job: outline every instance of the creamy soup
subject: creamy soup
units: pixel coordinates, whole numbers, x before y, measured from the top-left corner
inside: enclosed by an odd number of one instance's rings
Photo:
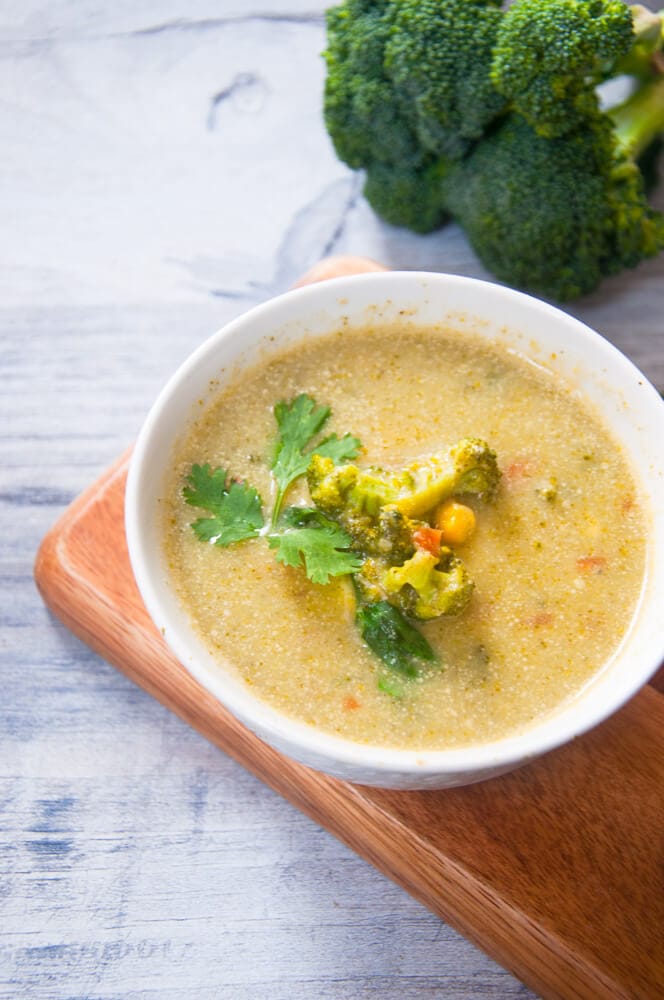
[[[164,545],[174,585],[197,631],[219,659],[219,670],[234,669],[258,696],[281,711],[328,732],[357,741],[403,749],[441,749],[492,740],[517,731],[574,696],[611,657],[630,626],[643,582],[647,524],[628,462],[593,411],[548,372],[501,347],[451,331],[389,328],[345,331],[303,343],[236,375],[202,411],[173,456],[171,477],[163,498]],[[437,655],[436,663],[423,664],[417,679],[400,680],[397,696],[379,682],[390,671],[364,643],[355,623],[355,596],[348,577],[334,579],[326,586],[311,583],[302,569],[279,564],[263,538],[252,538],[224,548],[198,540],[190,526],[198,514],[183,500],[183,484],[194,463],[221,466],[259,490],[267,518],[274,493],[269,467],[276,430],[273,405],[306,392],[333,412],[324,432],[353,433],[363,443],[356,465],[395,469],[468,436],[484,438],[495,452],[503,476],[493,502],[462,498],[476,514],[475,533],[455,550],[475,583],[471,600],[461,615],[415,623]],[[308,502],[306,479],[298,480],[288,494],[287,503]]]

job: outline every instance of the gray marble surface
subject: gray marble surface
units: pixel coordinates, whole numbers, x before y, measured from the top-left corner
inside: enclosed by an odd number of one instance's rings
[[[327,1000],[531,997],[529,990],[85,648],[44,610],[32,583],[32,563],[39,540],[65,506],[131,443],[157,391],[181,359],[226,320],[280,291],[326,253],[370,254],[390,266],[484,274],[456,227],[422,239],[384,226],[369,212],[358,179],[336,160],[321,124],[323,8],[321,0],[126,0],[0,0],[0,418],[2,427],[0,601],[0,998],[39,1000],[217,1000]],[[664,257],[607,283],[570,310],[598,328],[664,389]]]

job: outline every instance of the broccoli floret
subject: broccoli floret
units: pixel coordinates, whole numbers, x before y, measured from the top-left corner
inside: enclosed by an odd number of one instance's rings
[[[495,454],[483,440],[475,438],[464,438],[444,453],[432,455],[408,465],[398,476],[399,490],[394,503],[399,510],[410,517],[420,518],[426,516],[445,500],[454,495],[473,494],[484,500],[491,500],[495,494],[500,478],[500,473]]]
[[[404,514],[394,505],[387,505],[380,510],[375,529],[368,552],[379,556],[393,564],[400,564],[414,554],[415,549],[414,536],[418,528],[422,527],[422,523],[411,519]]]
[[[551,137],[562,135],[578,127],[589,115],[594,116],[600,108],[595,88],[631,49],[634,39],[631,9],[621,0],[517,0],[502,17],[493,54],[491,77],[497,89],[540,135]]]
[[[391,30],[390,3],[370,0],[347,0],[342,4],[327,11],[327,48],[324,54],[327,65],[324,99],[325,123],[339,158],[354,168],[367,167],[375,161],[413,170],[422,164],[424,156],[408,113],[396,102],[392,84],[384,68],[385,46]]]
[[[484,265],[501,280],[563,301],[591,291],[606,276],[655,255],[664,247],[664,217],[648,205],[639,168],[617,142],[608,117],[597,115],[592,125],[552,140],[540,136],[519,116],[511,116],[474,148],[470,156],[449,173],[445,181],[447,203]],[[664,80],[655,84],[659,115],[664,128]]]
[[[401,0],[390,5],[392,26],[385,48],[385,69],[392,83],[396,100],[405,108],[423,149],[440,156],[458,159],[508,102],[493,86],[490,77],[491,58],[502,16],[500,0]]]
[[[439,156],[460,156],[504,105],[506,100],[492,87],[489,75],[491,50],[500,18],[499,0],[407,0],[397,3],[386,0],[349,0],[328,11],[324,111],[325,123],[338,156],[351,167],[367,169],[365,195],[376,212],[391,223],[425,233],[441,225],[446,218],[438,182],[445,167]]]
[[[439,556],[418,548],[412,556],[400,565],[391,566],[383,560],[368,558],[355,578],[364,602],[371,603],[386,599],[408,617],[423,620],[429,620],[443,616],[452,616],[461,613],[469,602],[473,589],[473,584],[460,560],[448,548],[443,548]]]
[[[374,468],[362,469],[351,463],[337,465],[332,459],[315,453],[312,457],[307,470],[307,481],[311,496],[317,506],[328,515],[335,517],[341,513],[349,511],[358,516],[376,517],[381,507],[391,502],[395,495],[395,487],[385,472]]]
[[[415,168],[391,165],[375,161],[367,167],[364,195],[376,213],[392,225],[404,227],[419,233],[427,233],[439,227],[448,216],[443,200],[443,190],[441,182],[448,166],[444,160],[436,160],[426,165]]]
[[[392,502],[397,497],[398,479],[379,469],[362,470],[353,464],[335,465],[330,459],[314,454],[307,472],[308,485],[312,501],[326,516],[336,521],[353,538],[353,547],[356,551],[386,560],[391,564],[402,562],[414,553],[413,533],[422,525],[403,514]]]
[[[440,546],[441,531],[433,531],[428,521],[442,502],[453,495],[473,494],[484,500],[493,499],[501,476],[495,454],[483,440],[465,437],[443,453],[432,455],[412,463],[400,471],[390,472],[375,468],[364,470],[353,464],[335,465],[331,459],[316,453],[312,456],[307,473],[310,496],[318,511],[341,526],[351,539],[351,549],[363,559],[353,578],[360,603],[366,607],[387,602],[406,617],[423,620],[461,613],[470,599],[474,585],[460,561],[449,548]]]

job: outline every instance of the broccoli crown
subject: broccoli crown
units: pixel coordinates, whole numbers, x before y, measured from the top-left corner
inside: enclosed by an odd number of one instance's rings
[[[471,597],[474,586],[461,561],[447,548],[442,549],[438,556],[419,548],[411,556],[398,564],[392,564],[384,559],[370,557],[365,560],[355,579],[363,601],[370,603],[386,600],[408,617],[421,620],[430,620],[444,615],[449,616],[460,614],[466,607]]]
[[[398,479],[398,493],[394,503],[399,510],[411,517],[425,517],[445,500],[453,495],[474,494],[481,499],[492,500],[499,482],[500,475],[495,454],[483,440],[475,438],[463,438],[446,452],[432,455],[414,462],[400,473]]]
[[[483,439],[464,438],[444,452],[433,454],[417,460],[397,472],[388,472],[377,468],[361,469],[353,464],[335,465],[331,459],[314,453],[307,471],[308,485],[312,501],[322,512],[342,525],[346,531],[369,551],[378,551],[372,535],[387,532],[394,535],[401,531],[413,533],[422,524],[411,519],[423,519],[451,495],[474,494],[484,500],[492,500],[501,477],[495,454]]]
[[[374,161],[401,167],[415,168],[421,165],[424,155],[413,129],[409,114],[395,99],[392,83],[385,70],[385,47],[391,30],[390,3],[366,0],[347,0],[339,6],[327,11],[327,48],[324,54],[327,66],[324,100],[325,123],[338,156],[352,168],[366,167]]]
[[[507,102],[493,86],[490,77],[491,58],[501,17],[500,0],[376,0],[348,0],[327,12],[327,72],[324,106],[326,125],[339,156],[352,167],[367,167],[375,161],[411,168],[421,166],[431,155],[460,157]]]
[[[492,53],[502,16],[499,0],[401,0],[390,7],[391,30],[385,48],[385,69],[392,83],[395,98],[406,111],[423,149],[436,155],[454,158],[463,155],[472,140],[479,138],[487,125],[506,106],[506,99],[493,87],[490,77]]]
[[[460,614],[467,605],[473,592],[473,584],[460,560],[453,555],[449,549],[442,550],[439,557],[419,548],[412,557],[400,566],[393,566],[386,570],[381,581],[388,601],[411,617],[423,620]]]
[[[491,50],[501,14],[498,0],[375,0],[348,0],[328,11],[324,113],[326,126],[338,156],[351,167],[367,169],[365,196],[376,212],[388,222],[424,233],[439,227],[447,217],[441,198],[440,178],[446,166],[441,156],[460,157],[507,102],[492,86],[489,75]]]
[[[573,130],[589,115],[595,115],[599,106],[595,88],[629,52],[634,39],[632,12],[622,0],[516,0],[501,19],[491,66],[491,78],[497,89],[540,135],[554,137]]]
[[[443,189],[441,181],[446,171],[446,163],[442,160],[436,160],[418,168],[401,167],[375,162],[368,165],[364,193],[373,210],[390,224],[405,227],[419,233],[427,233],[441,226],[448,214],[443,203]]]
[[[381,471],[372,469],[362,470],[352,464],[337,465],[329,458],[314,454],[307,470],[307,481],[311,498],[316,507],[342,527],[351,536],[356,551],[367,552],[379,551],[380,530],[379,523],[382,508],[391,502],[395,494],[394,486]]]
[[[664,218],[648,206],[639,169],[619,152],[609,119],[598,114],[591,124],[556,139],[541,138],[520,116],[509,116],[473,150],[469,157],[445,177],[446,197],[449,210],[465,230],[480,259],[499,279],[563,301],[593,290],[601,278],[655,254],[664,247]]]
[[[359,516],[376,517],[381,507],[391,502],[395,495],[394,485],[382,470],[372,468],[362,469],[351,463],[336,465],[331,458],[313,453],[307,472],[308,487],[313,501],[322,511],[334,517],[346,512]]]

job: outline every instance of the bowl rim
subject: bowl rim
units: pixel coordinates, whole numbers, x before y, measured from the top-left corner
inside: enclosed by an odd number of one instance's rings
[[[664,641],[660,641],[647,664],[642,662],[632,676],[625,679],[596,706],[580,692],[572,699],[538,720],[494,741],[444,749],[403,749],[356,742],[321,730],[275,709],[226,672],[218,660],[214,672],[198,656],[203,646],[192,627],[186,638],[174,627],[162,604],[154,576],[165,569],[152,564],[139,526],[141,497],[145,486],[153,441],[172,401],[202,364],[246,328],[275,312],[292,307],[301,315],[322,299],[352,293],[353,289],[405,285],[422,290],[432,285],[460,288],[509,301],[529,311],[562,323],[592,346],[592,351],[633,377],[643,386],[644,406],[656,412],[657,403],[664,433],[664,401],[641,371],[617,347],[585,323],[549,303],[512,288],[475,278],[429,271],[380,271],[338,277],[290,290],[252,308],[227,323],[200,344],[171,375],[154,402],[142,426],[130,460],[125,499],[125,525],[130,561],[138,588],[150,616],[185,669],[251,730],[297,759],[326,771],[330,762],[350,771],[410,775],[416,778],[474,772],[506,770],[572,740],[610,716],[641,688],[658,668],[664,654]],[[646,589],[653,586],[653,566],[649,566],[631,626],[610,663],[631,640],[646,602]],[[659,586],[664,588],[664,571],[659,571]],[[275,348],[278,352],[280,337],[275,336]],[[194,398],[189,399],[189,408],[193,410]],[[330,317],[330,333],[335,321]]]

